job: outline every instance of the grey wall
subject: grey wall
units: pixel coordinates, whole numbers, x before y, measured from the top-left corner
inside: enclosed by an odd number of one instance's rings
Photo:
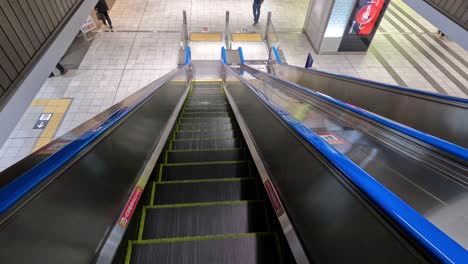
[[[309,39],[314,50],[318,53],[320,52],[320,47],[322,43],[327,24],[335,1],[333,0],[311,0],[309,4],[308,14],[307,15],[304,28],[305,28],[305,33]]]
[[[435,0],[402,0],[408,5],[435,26],[444,32],[448,37],[456,42],[466,50],[468,50],[468,35],[467,31],[468,13],[468,0],[447,0],[443,1]],[[446,9],[448,9],[457,16],[461,16],[460,21],[453,20],[453,16],[448,13],[441,13]],[[436,9],[436,6],[445,8],[443,9]],[[458,11],[454,11],[456,7]],[[457,3],[461,5],[454,5]]]
[[[443,0],[445,1],[437,0],[423,0],[426,2],[458,24],[466,30],[468,30],[468,0]]]
[[[17,85],[18,81],[23,73],[41,50],[54,35],[61,23],[67,15],[75,9],[81,0],[63,0],[59,1],[51,0],[0,0],[0,100],[10,93]]]
[[[75,0],[0,0],[0,4],[3,13],[0,13],[0,34],[5,34],[0,37],[1,44],[0,49],[0,60],[1,64],[0,78],[2,82],[2,92],[7,82],[13,83],[11,78],[21,78],[14,87],[10,87],[7,101],[5,100],[0,111],[0,147],[2,146],[33,99],[61,57],[72,43],[82,24],[93,9],[98,0],[85,0],[81,3]],[[17,4],[25,6],[24,12],[28,12],[25,3],[38,6],[35,12],[41,11],[33,18],[16,14],[22,11],[11,8],[11,4],[18,8]],[[46,32],[50,35],[55,29],[56,31],[42,48],[38,36]],[[7,71],[9,71],[12,77],[4,80]],[[65,9],[65,5],[71,10],[67,16]],[[73,8],[73,3],[76,3],[76,8]],[[33,54],[39,50],[40,54]],[[31,23],[38,20],[42,22]],[[41,33],[35,31],[39,29]],[[6,33],[9,37],[5,38]]]

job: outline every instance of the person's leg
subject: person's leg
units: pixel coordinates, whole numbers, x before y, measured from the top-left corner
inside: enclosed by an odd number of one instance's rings
[[[106,27],[107,25],[106,18],[104,14],[105,13],[99,12],[102,20],[101,20]]]
[[[107,19],[110,29],[113,29],[112,22],[108,13],[109,12],[105,12],[104,15],[106,21]]]
[[[258,4],[257,11],[257,18],[256,19],[257,23],[258,23],[260,16],[261,6],[262,5]]]
[[[62,75],[66,73],[66,71],[64,67],[62,66],[60,62],[59,61],[57,65],[56,66],[56,67],[60,72]]]
[[[253,5],[254,18],[254,22],[255,24],[258,23],[260,11],[260,5],[256,4]]]
[[[253,11],[254,23],[256,22],[256,6],[254,3],[252,9]]]

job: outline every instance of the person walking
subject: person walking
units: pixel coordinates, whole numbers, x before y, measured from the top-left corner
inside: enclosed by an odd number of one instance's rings
[[[103,21],[103,24],[106,25],[108,24],[110,29],[113,30],[112,22],[108,13],[109,8],[105,0],[99,0],[95,7],[95,11],[96,9],[98,19]],[[106,22],[107,20],[107,24]]]
[[[56,65],[56,68],[60,71],[61,75],[65,75],[68,71],[68,69],[66,69],[62,66],[60,62],[59,61]],[[55,77],[55,75],[52,71],[49,76],[49,78],[51,77]]]
[[[263,2],[263,0],[254,0],[253,5],[254,24],[253,24],[254,26],[258,24],[258,21],[260,16],[260,12],[261,6]]]

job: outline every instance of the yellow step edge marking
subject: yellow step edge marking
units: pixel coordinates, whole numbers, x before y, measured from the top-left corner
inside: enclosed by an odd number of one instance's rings
[[[222,82],[222,79],[220,78],[216,78],[212,79],[194,79],[190,82],[195,83],[215,83]],[[217,87],[216,89],[218,89]]]
[[[262,42],[263,40],[262,34],[256,33],[234,33],[230,36],[233,38],[231,38],[233,42]]]
[[[214,42],[218,42],[222,40],[222,34],[220,33],[191,33],[190,36],[190,41],[205,41]]]
[[[36,99],[32,101],[31,106],[45,106],[42,112],[45,113],[52,113],[52,116],[47,125],[42,132],[35,145],[32,151],[33,152],[46,145],[52,141],[58,128],[68,109],[73,99]]]

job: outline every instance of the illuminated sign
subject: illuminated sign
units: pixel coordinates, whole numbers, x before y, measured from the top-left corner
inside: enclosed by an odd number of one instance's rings
[[[366,35],[372,34],[372,32],[381,12],[383,7],[385,3],[385,0],[360,0],[360,1],[356,8],[357,12],[349,31],[349,34]]]

